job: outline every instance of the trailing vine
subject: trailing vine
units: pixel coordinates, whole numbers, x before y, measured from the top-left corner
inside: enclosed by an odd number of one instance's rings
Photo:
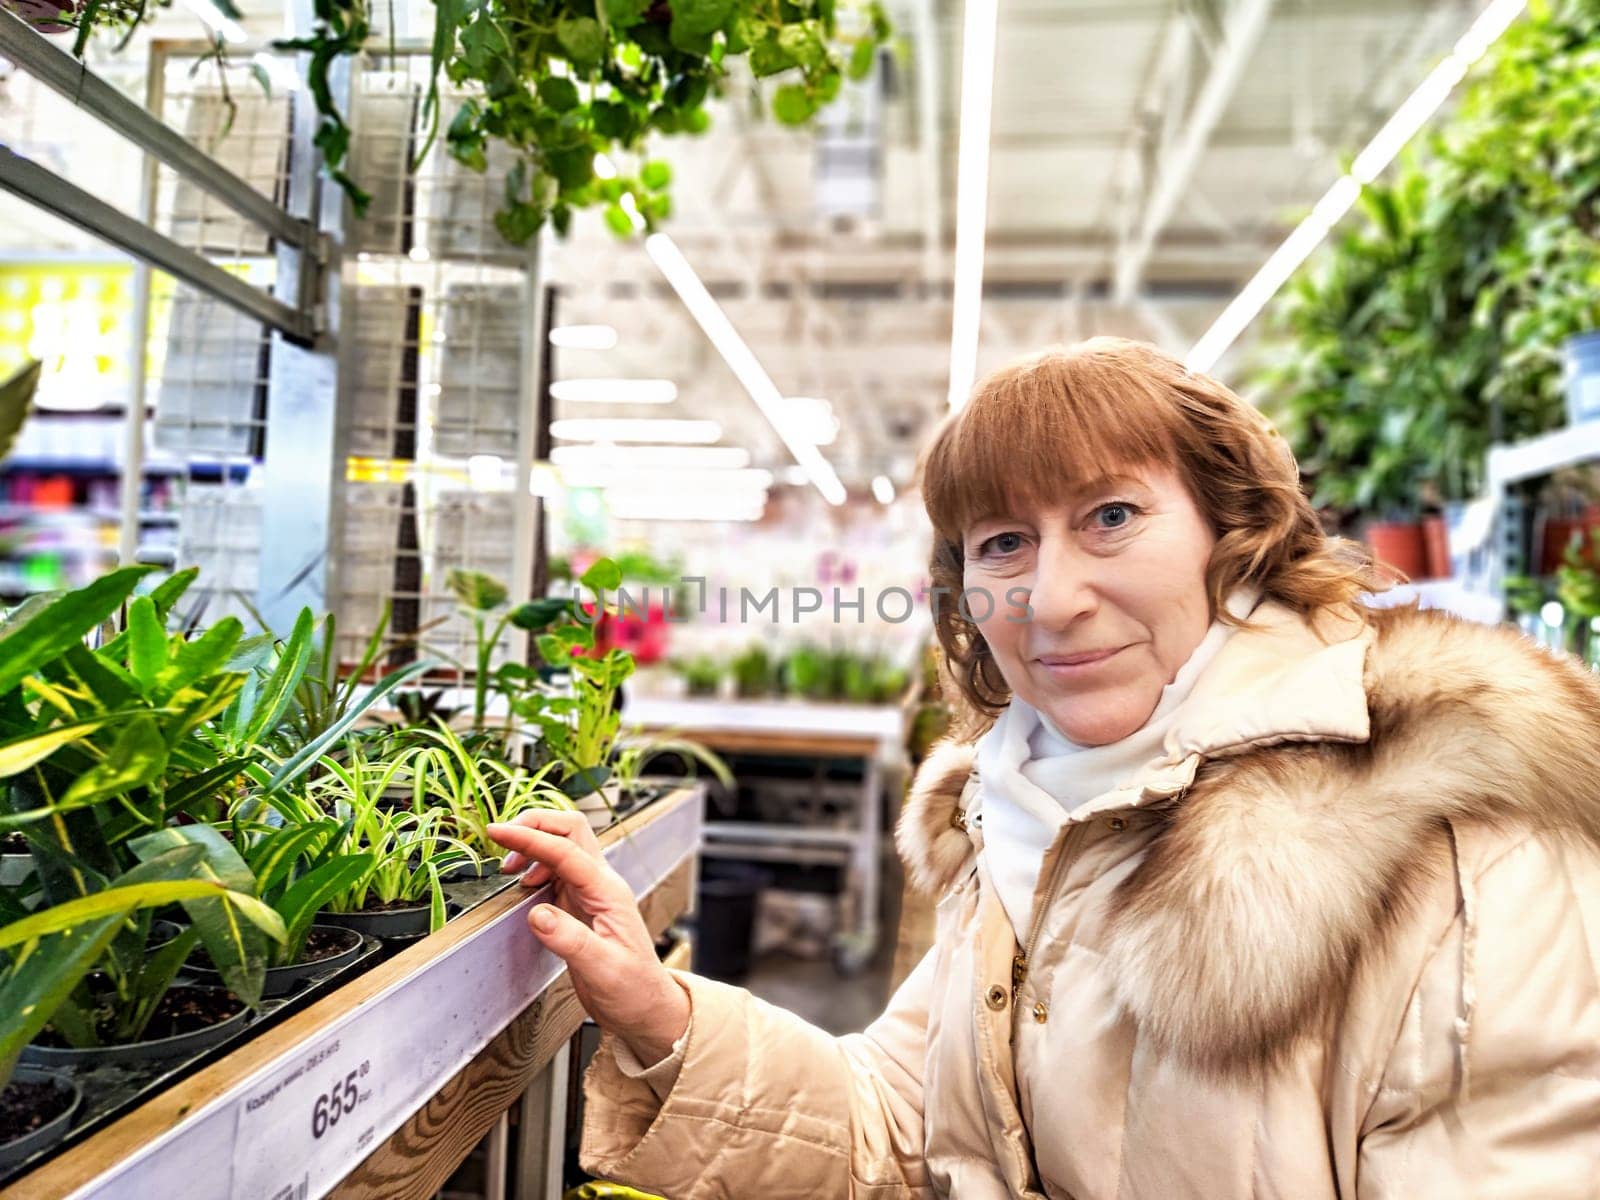
[[[648,228],[671,213],[670,171],[663,162],[646,162],[634,173],[622,174],[619,151],[634,157],[650,134],[699,134],[711,124],[704,102],[721,91],[731,60],[745,55],[757,79],[785,76],[770,98],[772,113],[782,123],[801,126],[838,95],[845,78],[864,79],[893,31],[881,3],[833,0],[435,0],[436,24],[424,118],[428,128],[417,161],[434,145],[441,122],[440,75],[458,87],[483,89],[464,100],[443,131],[450,156],[472,170],[487,171],[491,145],[501,142],[515,155],[495,225],[508,242],[523,244],[548,221],[564,235],[576,210],[604,203],[606,223],[621,236],[633,232],[636,212]],[[370,198],[345,171],[350,128],[333,100],[328,74],[338,58],[359,53],[370,33],[365,0],[318,0],[313,34],[277,45],[311,54],[308,79],[320,118],[316,139],[328,171],[362,213]],[[596,174],[599,155],[611,160],[616,173]]]

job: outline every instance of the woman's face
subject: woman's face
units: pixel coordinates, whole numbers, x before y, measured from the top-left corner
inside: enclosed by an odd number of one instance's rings
[[[1011,691],[1047,716],[1068,739],[1082,746],[1115,742],[1140,728],[1154,711],[1162,693],[1203,638],[1212,619],[1204,576],[1216,538],[1175,471],[1140,467],[1090,484],[1055,505],[983,520],[967,530],[963,539],[966,610],[979,626]]]

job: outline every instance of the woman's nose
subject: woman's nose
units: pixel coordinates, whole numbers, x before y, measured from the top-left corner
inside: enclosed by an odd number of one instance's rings
[[[1052,545],[1048,540],[1041,546],[1029,602],[1032,622],[1049,629],[1062,629],[1092,613],[1098,602],[1093,563],[1058,544]]]

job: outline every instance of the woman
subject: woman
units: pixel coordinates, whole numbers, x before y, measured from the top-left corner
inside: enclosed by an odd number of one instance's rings
[[[837,1040],[737,989],[660,969],[627,888],[609,872],[582,822],[539,813],[495,832],[530,885],[557,878],[559,903],[532,910],[533,932],[568,963],[581,998],[607,1035],[588,1075],[583,1157],[591,1171],[672,1197],[1050,1199],[1600,1197],[1600,687],[1570,659],[1550,656],[1511,633],[1413,609],[1374,610],[1357,599],[1375,583],[1366,555],[1322,534],[1281,440],[1227,388],[1146,346],[1103,338],[1000,371],[939,432],[922,460],[924,497],[934,528],[935,629],[975,727],[931,756],[917,776],[897,835],[913,881],[939,895],[935,945],[869,1030]]]

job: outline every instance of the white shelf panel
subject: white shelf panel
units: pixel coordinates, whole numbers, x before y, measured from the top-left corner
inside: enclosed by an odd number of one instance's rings
[[[1491,447],[1488,457],[1488,473],[1491,487],[1502,487],[1600,457],[1600,420],[1559,430],[1514,444]]]
[[[750,732],[781,732],[877,738],[897,742],[903,735],[904,715],[899,705],[868,705],[837,703],[819,703],[797,700],[727,700],[711,698],[676,698],[629,695],[623,715],[624,726],[637,725],[653,728],[675,728],[691,735],[697,730],[720,730]]]

